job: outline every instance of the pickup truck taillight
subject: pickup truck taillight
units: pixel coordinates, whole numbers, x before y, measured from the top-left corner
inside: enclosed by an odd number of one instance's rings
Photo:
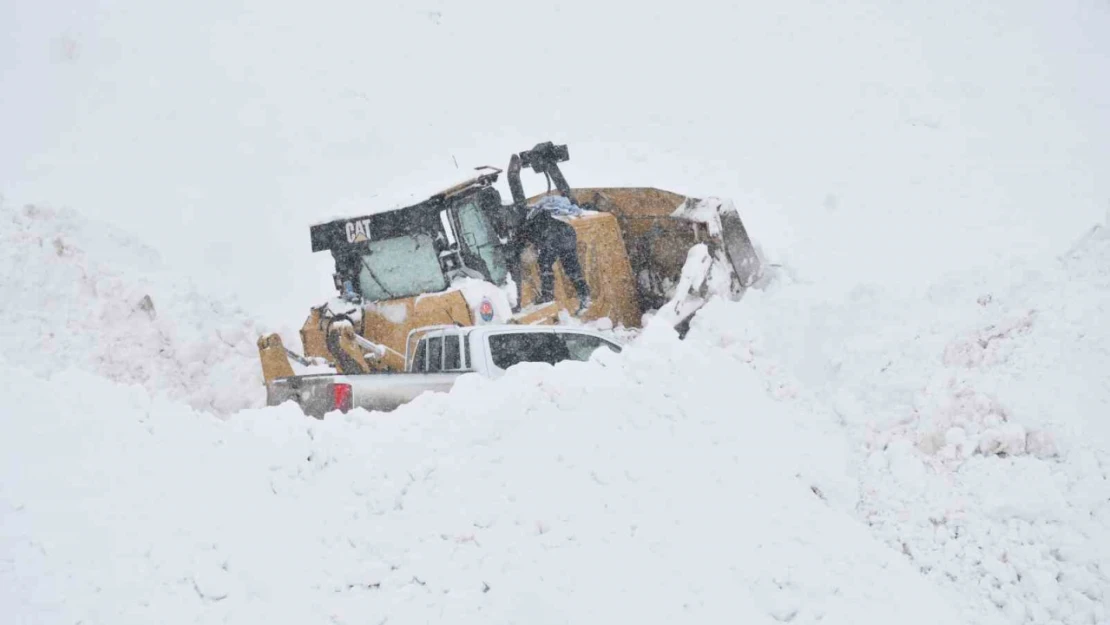
[[[333,409],[337,409],[344,413],[350,410],[352,406],[352,390],[350,384],[337,383],[332,385],[332,389]]]

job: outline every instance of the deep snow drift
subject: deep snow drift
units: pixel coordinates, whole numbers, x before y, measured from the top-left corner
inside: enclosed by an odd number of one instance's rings
[[[9,389],[0,398],[2,414],[0,504],[3,526],[0,600],[11,622],[346,622],[415,621],[564,623],[624,619],[646,622],[699,622],[738,619],[770,623],[953,622],[958,617],[933,587],[850,514],[858,495],[847,448],[834,418],[785,409],[767,395],[762,376],[729,344],[701,350],[712,329],[684,344],[666,327],[649,328],[624,353],[588,363],[522,366],[500,381],[464,378],[451,394],[427,395],[389,415],[354,413],[315,422],[291,406],[240,411],[225,419],[189,407],[233,394],[243,382],[234,373],[177,379],[204,364],[173,356],[215,351],[226,312],[157,302],[201,302],[169,275],[153,272],[154,259],[144,248],[64,212],[9,210],[11,269],[5,288],[40,305],[83,297],[82,305],[57,313],[58,324],[105,341],[105,350],[58,361],[3,359],[0,369]],[[8,321],[29,346],[45,333],[43,315],[12,315]],[[253,337],[218,351],[226,370],[245,372]],[[149,287],[159,315],[152,320],[132,302]],[[56,352],[76,349],[77,341],[61,337]],[[246,335],[251,324],[234,320]]]
[[[1110,368],[1110,338],[1097,329],[1110,297],[1110,240],[1100,228],[1055,264],[1013,267],[1012,279],[953,278],[914,300],[862,289],[852,301],[827,301],[820,290],[780,275],[767,291],[751,291],[740,303],[714,301],[697,318],[684,342],[663,326],[649,327],[620,355],[601,353],[595,362],[521,366],[497,382],[465,377],[450,394],[427,395],[389,415],[357,412],[316,422],[290,406],[240,411],[226,418],[185,406],[236,396],[236,375],[194,378],[188,387],[173,383],[185,364],[125,335],[120,313],[148,276],[167,293],[189,293],[168,275],[143,273],[153,259],[132,243],[62,212],[7,211],[18,230],[6,248],[21,275],[4,277],[19,296],[57,303],[80,295],[111,313],[68,313],[63,322],[93,336],[114,336],[121,353],[134,352],[153,364],[130,371],[105,357],[0,362],[9,390],[3,394],[0,603],[13,622],[346,622],[417,621],[567,623],[584,621],[862,623],[1103,623],[1110,565],[1105,406],[1110,394],[1098,372]],[[202,329],[221,329],[225,313],[168,306],[161,330],[174,355],[216,349]],[[244,376],[256,366],[250,336],[221,353]],[[11,315],[13,334],[37,337],[43,316]],[[88,284],[112,284],[118,298],[93,297]],[[62,244],[30,234],[48,223]],[[94,262],[80,250],[119,250]]]
[[[3,606],[15,622],[346,622],[416,621],[565,623],[589,621],[696,622],[742,619],[753,622],[950,623],[957,617],[903,558],[877,541],[845,510],[857,497],[845,448],[834,419],[785,410],[768,398],[761,379],[729,345],[700,351],[657,325],[621,354],[586,364],[522,366],[500,381],[464,378],[450,395],[428,395],[390,415],[355,413],[317,423],[290,406],[239,412],[226,421],[107,378],[137,381],[108,362],[66,361],[54,368],[1,365],[10,390],[0,397],[3,523]],[[37,283],[46,301],[65,300],[86,284],[113,282],[118,299],[94,300],[114,311],[134,299],[135,279],[71,251],[96,247],[98,232],[62,215],[24,211],[9,216],[25,229],[8,246],[17,259],[44,248],[61,259],[18,265],[26,281],[8,285],[19,292]],[[112,335],[140,323],[100,313],[65,323],[93,335]],[[157,388],[178,366],[169,358],[137,380]],[[57,246],[33,236],[35,220],[55,223],[63,243]],[[165,343],[181,350],[199,349],[207,340],[184,332]],[[38,337],[40,317],[14,317],[10,322]],[[149,358],[151,348],[119,337],[120,350]],[[236,380],[211,377],[190,382],[232,389]],[[115,238],[131,256],[119,262],[153,260]],[[169,335],[182,323],[160,328]]]
[[[954,275],[911,298],[861,286],[850,301],[827,300],[819,287],[794,284],[746,298],[742,310],[716,303],[694,323],[707,331],[692,336],[753,351],[752,364],[789,391],[778,394],[801,411],[837,416],[857,451],[860,500],[855,513],[880,537],[965,606],[968,622],[1102,624],[1110,617],[1110,382],[1110,336],[1105,327],[1110,304],[1110,222],[1095,227],[1056,259],[1031,259]]]
[[[191,406],[221,414],[264,403],[264,392],[254,340],[264,330],[234,303],[198,290],[187,278],[164,267],[157,252],[115,228],[83,218],[73,210],[34,206],[18,208],[0,202],[0,289],[6,304],[0,308],[0,351],[11,364],[42,375],[75,367],[124,384],[139,384],[152,393],[164,393]]]
[[[5,579],[8,613],[25,622],[371,622],[392,621],[574,623],[630,619],[639,622],[744,622],[921,623],[954,622],[955,615],[908,563],[815,493],[844,490],[844,464],[832,424],[785,412],[765,398],[759,380],[727,349],[703,354],[660,332],[605,363],[523,367],[496,384],[468,378],[449,396],[428,396],[390,416],[359,414],[316,422],[288,407],[239,413],[229,421],[216,420],[81,373],[60,374],[49,383],[8,368],[17,384],[1,401],[9,419],[0,449],[5,464]]]

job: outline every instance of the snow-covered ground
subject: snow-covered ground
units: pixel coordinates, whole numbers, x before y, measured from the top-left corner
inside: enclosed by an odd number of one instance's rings
[[[831,422],[784,410],[765,396],[759,378],[725,348],[705,354],[663,332],[644,338],[619,358],[596,364],[522,368],[496,384],[467,379],[451,396],[428,396],[389,417],[361,414],[315,422],[287,408],[245,411],[225,422],[84,373],[64,373],[48,381],[6,366],[13,390],[2,399],[8,419],[0,449],[5,463],[3,601],[10,622],[429,622],[575,623],[627,619],[643,622],[931,623],[956,621],[958,616],[912,565],[818,493],[850,493],[842,442]],[[743,408],[728,401],[741,393]],[[687,379],[679,388],[664,382]]]
[[[853,514],[964,608],[967,623],[1106,623],[1110,615],[1110,421],[1110,338],[1104,328],[1110,308],[1110,213],[1107,222],[1097,225],[1051,261],[1025,262],[953,275],[910,298],[861,286],[849,300],[829,301],[819,286],[790,284],[747,297],[742,304],[715,303],[696,320],[690,339],[712,345],[731,345],[767,377],[769,392],[802,413],[836,418],[850,442],[859,488]]]
[[[662,325],[649,326],[623,353],[588,363],[522,366],[500,381],[464,378],[450,394],[427,395],[389,415],[364,413],[309,420],[291,406],[226,412],[257,393],[251,322],[193,292],[140,244],[67,211],[5,209],[6,291],[34,304],[5,319],[2,467],[0,601],[9,622],[345,622],[416,621],[564,623],[624,619],[648,622],[937,623],[1104,623],[1110,582],[1110,427],[1106,423],[1110,338],[1099,329],[1110,299],[1110,240],[1105,223],[1051,264],[953,276],[914,299],[862,288],[849,300],[831,301],[820,286],[795,283],[784,270],[769,287],[737,302],[714,301],[698,316],[684,342]],[[150,292],[154,318],[134,302]]]
[[[489,622],[1110,624],[1110,286],[1110,178],[1109,7],[1085,0],[970,5],[952,0],[916,5],[883,3],[623,4],[595,0],[539,5],[483,0],[466,5],[338,2],[317,10],[287,2],[15,2],[0,5],[0,24],[15,24],[0,42],[0,445],[0,620],[6,623]],[[276,329],[293,349],[306,309],[330,293],[330,260],[308,252],[308,223],[417,200],[482,164],[504,165],[510,153],[549,139],[571,145],[567,173],[574,185],[646,185],[736,200],[750,232],[779,266],[768,288],[703,309],[684,341],[655,326],[619,355],[586,364],[520,367],[498,382],[464,378],[451,394],[427,395],[395,412],[306,419],[291,407],[263,408],[255,338]]]

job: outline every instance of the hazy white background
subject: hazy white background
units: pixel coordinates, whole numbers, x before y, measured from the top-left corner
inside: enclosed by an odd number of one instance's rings
[[[654,185],[696,195],[722,194],[740,201],[751,233],[810,279],[836,285],[927,278],[960,262],[1011,253],[1057,250],[1110,208],[1110,4],[1095,0],[901,3],[883,2],[558,2],[282,2],[202,0],[194,2],[7,0],[0,4],[0,190],[7,202],[63,205],[123,225],[220,290],[235,291],[261,318],[296,323],[307,306],[329,293],[329,258],[309,255],[307,224],[418,200],[477,164],[506,165],[509,154],[547,139],[570,144],[569,178],[577,185]],[[852,223],[868,236],[853,241],[829,240],[830,219]]]

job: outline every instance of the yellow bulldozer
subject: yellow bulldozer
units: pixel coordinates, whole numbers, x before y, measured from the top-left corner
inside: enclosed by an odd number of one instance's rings
[[[346,375],[405,370],[411,331],[436,325],[528,324],[560,324],[570,319],[569,311],[577,311],[577,295],[559,263],[555,265],[554,301],[536,303],[540,280],[535,251],[520,245],[517,230],[529,212],[541,209],[545,199],[565,198],[555,216],[575,228],[578,258],[591,293],[589,307],[579,313],[579,322],[598,321],[627,328],[641,328],[647,315],[663,316],[683,334],[692,316],[712,296],[738,297],[762,275],[761,260],[733,203],[717,198],[694,198],[655,188],[570,188],[558,164],[570,159],[567,146],[546,142],[511,156],[506,175],[513,202],[504,205],[495,184],[504,170],[487,166],[477,168],[475,176],[410,206],[310,226],[311,252],[329,251],[334,259],[337,296],[311,310],[300,332],[303,355],[288,349],[276,333],[258,338],[264,382],[295,375],[290,358],[305,364],[322,363]],[[520,174],[527,167],[547,180],[547,191],[526,199]]]

